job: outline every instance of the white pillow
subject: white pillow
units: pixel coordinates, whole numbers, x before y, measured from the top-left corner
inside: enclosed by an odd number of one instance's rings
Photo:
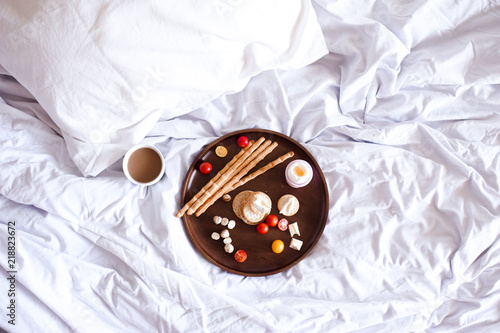
[[[96,175],[121,157],[128,148],[137,143],[151,130],[162,112],[174,117],[195,109],[223,94],[242,90],[251,77],[265,70],[300,68],[316,60],[328,52],[310,0],[131,0],[113,1],[91,0],[3,0],[0,9],[0,63],[35,96],[61,130],[72,158],[84,175]]]

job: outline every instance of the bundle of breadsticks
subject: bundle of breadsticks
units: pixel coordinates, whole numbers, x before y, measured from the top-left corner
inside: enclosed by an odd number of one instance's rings
[[[194,214],[198,217],[226,193],[230,192],[269,170],[294,155],[293,151],[288,152],[287,154],[283,155],[252,173],[247,175],[255,166],[275,149],[278,144],[262,137],[255,141],[250,141],[248,145],[235,155],[231,161],[226,164],[224,168],[217,173],[196,195],[177,212],[176,216],[181,217],[186,213],[190,215]]]

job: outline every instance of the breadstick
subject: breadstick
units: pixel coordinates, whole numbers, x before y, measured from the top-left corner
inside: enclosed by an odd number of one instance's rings
[[[242,149],[234,156],[232,160],[227,163],[224,168],[217,173],[217,175],[212,178],[196,195],[177,212],[176,217],[181,218],[192,204],[211,187],[213,183],[217,181],[244,153],[255,143],[252,139],[247,146]]]
[[[205,203],[196,211],[196,216],[198,217],[210,207],[215,201],[221,197],[231,189],[233,185],[241,179],[245,175],[263,159],[270,153],[275,149],[278,144],[279,143],[275,142],[263,151],[259,152],[255,158],[244,168],[228,183],[224,187],[219,190]]]
[[[295,152],[291,151],[286,154],[271,162],[249,175],[240,180],[238,183],[234,184],[230,190],[228,192],[232,191],[238,187],[243,185],[249,181],[264,173],[270,169],[283,162],[289,158],[294,156],[294,153]]]
[[[188,215],[191,215],[197,211],[199,207],[203,205],[208,199],[228,182],[232,179],[235,174],[236,174],[250,162],[258,154],[270,144],[269,140],[265,142],[261,145],[260,143],[266,139],[262,137],[241,157],[239,161],[232,166],[226,173],[222,175],[220,179],[216,182],[191,206],[187,212]]]
[[[230,180],[235,172],[239,171],[240,167],[247,161],[245,160],[252,158],[256,151],[259,151],[261,145],[265,138],[261,137],[238,159],[236,163],[229,168],[218,180],[213,183],[207,191],[190,206],[187,212],[188,215],[192,215],[198,208],[220,188]]]

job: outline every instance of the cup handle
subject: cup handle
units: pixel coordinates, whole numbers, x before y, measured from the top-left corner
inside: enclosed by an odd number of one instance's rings
[[[139,197],[140,199],[144,199],[146,196],[148,188],[148,186],[140,185],[139,188]]]

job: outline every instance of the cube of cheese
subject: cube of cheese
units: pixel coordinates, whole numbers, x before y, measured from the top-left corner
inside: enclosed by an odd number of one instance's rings
[[[289,231],[292,238],[295,234],[296,235],[300,236],[300,232],[299,230],[298,223],[296,222],[293,223],[289,225]]]
[[[293,249],[299,251],[300,251],[301,247],[303,243],[302,241],[294,238],[292,238],[289,246]]]

